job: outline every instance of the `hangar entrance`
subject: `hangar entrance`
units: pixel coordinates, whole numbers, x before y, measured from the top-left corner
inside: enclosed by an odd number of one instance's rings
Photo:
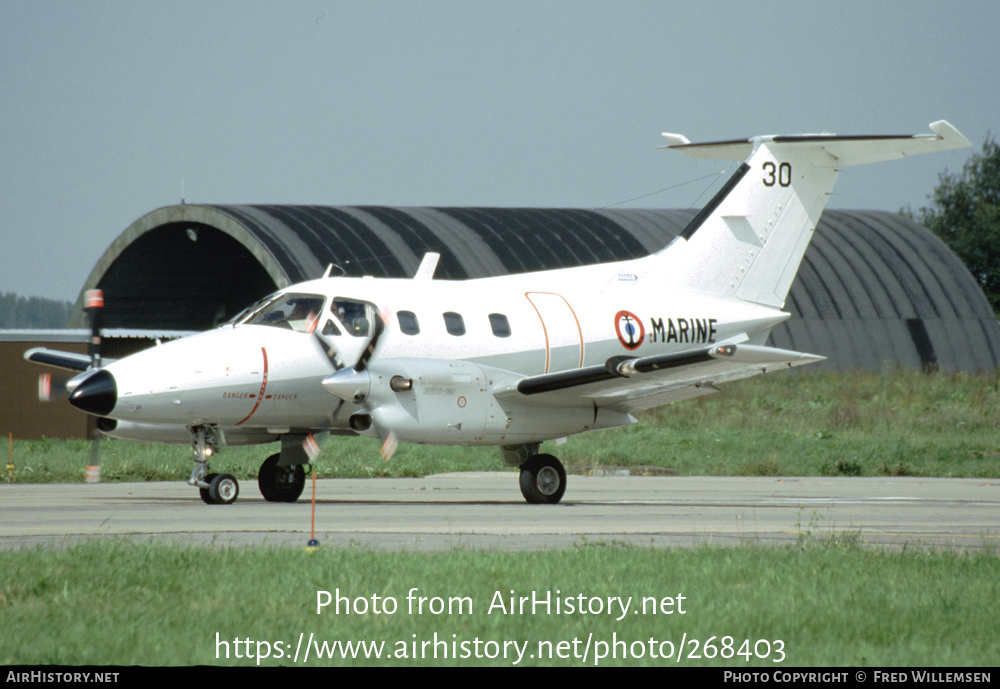
[[[104,326],[110,328],[165,330],[206,330],[224,322],[258,299],[276,290],[276,284],[260,263],[244,245],[229,235],[211,226],[192,222],[178,222],[160,226],[144,233],[126,247],[101,278],[99,284],[105,295]]]

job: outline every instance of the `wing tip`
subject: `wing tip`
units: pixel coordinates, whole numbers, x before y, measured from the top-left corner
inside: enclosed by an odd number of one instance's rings
[[[687,145],[691,143],[687,137],[681,134],[664,132],[660,135],[668,142],[666,148],[670,148],[676,146]]]
[[[939,139],[952,145],[953,148],[962,148],[971,147],[972,143],[955,127],[948,121],[943,119],[930,123],[929,128],[937,135]]]

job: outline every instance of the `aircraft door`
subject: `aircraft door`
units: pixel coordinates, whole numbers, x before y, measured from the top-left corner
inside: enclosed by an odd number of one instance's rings
[[[569,303],[564,297],[556,293],[544,292],[526,292],[525,295],[534,308],[541,322],[544,337],[545,357],[545,373],[581,367],[583,362],[583,336],[579,320]]]

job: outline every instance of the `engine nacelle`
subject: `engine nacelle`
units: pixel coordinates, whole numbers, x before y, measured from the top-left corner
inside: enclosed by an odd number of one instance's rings
[[[487,419],[495,405],[490,392],[490,383],[482,366],[464,361],[413,359],[388,359],[375,362],[368,372],[370,376],[370,388],[362,403],[364,408],[351,416],[349,423],[352,429],[363,435],[384,438],[391,430],[400,442],[471,445],[482,443]]]
[[[623,413],[596,409],[591,405],[559,408],[519,404],[517,400],[507,397],[500,401],[494,396],[494,390],[507,387],[511,373],[465,361],[396,358],[376,360],[369,370],[361,372],[347,370],[336,373],[323,383],[327,389],[360,405],[359,409],[349,417],[349,425],[355,432],[369,437],[386,438],[391,431],[398,441],[446,445],[502,445],[532,442],[561,437],[586,431],[635,423],[634,417]]]

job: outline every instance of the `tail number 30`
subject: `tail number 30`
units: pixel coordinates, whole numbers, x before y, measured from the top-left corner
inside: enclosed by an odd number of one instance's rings
[[[763,163],[763,167],[765,174],[763,180],[763,184],[768,187],[772,187],[776,184],[782,187],[790,187],[792,175],[790,162],[781,163],[777,165],[774,162],[768,161]]]

